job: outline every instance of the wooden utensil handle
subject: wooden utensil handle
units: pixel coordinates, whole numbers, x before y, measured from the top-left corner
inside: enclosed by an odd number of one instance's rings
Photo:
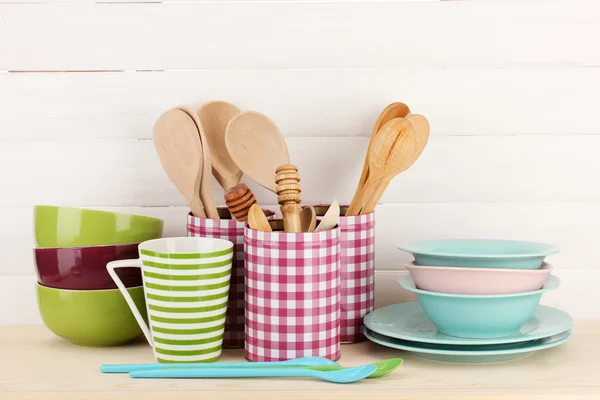
[[[347,210],[346,211],[345,216],[355,216],[359,214],[361,207],[364,202],[365,194],[365,186],[363,185],[358,189],[354,196]]]
[[[389,184],[391,179],[385,178],[380,180],[375,187],[375,189],[369,197],[366,203],[360,212],[361,215],[371,213],[375,208],[379,200]]]
[[[369,175],[367,180],[358,194],[350,205],[348,209],[345,214],[345,216],[355,216],[360,214],[362,209],[366,202],[369,198],[371,193],[374,189],[374,184],[377,182],[372,179],[372,175]]]
[[[293,165],[289,164],[284,164],[276,169],[275,184],[276,182],[276,192],[278,196],[278,201],[283,218],[285,232],[302,232],[300,214],[301,209],[299,205],[301,201],[301,188],[299,184],[300,179],[297,168]]]
[[[201,202],[199,198],[194,197],[191,202],[190,206],[191,210],[193,216],[201,218],[206,218],[206,216],[205,211]]]
[[[287,204],[281,206],[280,209],[282,213],[284,228],[284,232],[302,232],[301,222],[300,215],[301,209],[300,205],[296,204]]]

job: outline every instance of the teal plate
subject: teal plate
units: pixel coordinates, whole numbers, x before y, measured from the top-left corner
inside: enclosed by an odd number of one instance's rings
[[[561,333],[573,327],[575,321],[568,313],[552,307],[539,305],[531,318],[521,328],[518,333],[506,337],[476,339],[448,336],[439,332],[436,327],[427,316],[418,302],[411,302],[391,305],[377,309],[367,315],[364,319],[365,326],[375,333],[392,338],[423,343],[454,345],[482,345],[515,343],[536,340]]]
[[[572,329],[549,337],[528,342],[515,343],[509,344],[485,345],[472,346],[454,345],[445,345],[427,344],[401,340],[387,337],[374,332],[365,327],[364,333],[367,338],[375,343],[388,347],[407,351],[418,357],[438,361],[461,363],[477,363],[507,361],[523,357],[533,352],[557,346],[564,343],[570,339],[572,335]]]

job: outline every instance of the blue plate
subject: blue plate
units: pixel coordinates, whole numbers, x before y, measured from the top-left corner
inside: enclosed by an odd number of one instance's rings
[[[392,338],[423,343],[454,345],[482,345],[515,343],[535,340],[558,334],[572,328],[574,324],[574,320],[568,313],[552,307],[540,305],[529,320],[521,328],[516,334],[500,338],[470,339],[448,336],[438,331],[436,327],[427,316],[418,302],[411,302],[391,305],[377,309],[365,316],[364,325],[373,332]]]
[[[440,239],[438,240],[430,240],[418,241],[398,246],[399,249],[413,254],[416,265],[431,266],[486,268],[525,269],[540,269],[545,257],[559,252],[558,248],[549,244],[533,242],[509,240],[483,239]]]
[[[368,339],[378,344],[388,347],[407,351],[418,357],[439,361],[462,363],[473,363],[507,361],[525,356],[533,352],[557,346],[569,340],[572,335],[572,329],[562,333],[545,338],[527,342],[508,344],[487,345],[473,346],[466,346],[454,345],[456,346],[428,344],[400,340],[381,335],[365,328],[364,333]]]
[[[415,293],[422,308],[429,318],[436,326],[439,331],[447,335],[468,338],[490,338],[514,335],[519,332],[522,326],[532,317],[538,306],[543,294],[559,287],[560,279],[552,275],[548,277],[542,289],[529,292],[509,294],[487,295],[473,295],[453,294],[434,292],[417,289],[411,277],[407,274],[399,280],[400,286],[409,291]]]

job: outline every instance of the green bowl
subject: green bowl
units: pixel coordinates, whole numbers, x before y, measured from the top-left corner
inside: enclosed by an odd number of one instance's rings
[[[50,288],[36,283],[39,312],[45,325],[56,335],[76,345],[90,347],[103,347],[118,346],[131,343],[143,334],[119,289],[99,290],[70,290]],[[127,288],[139,311],[147,321],[147,317],[143,286]]]
[[[91,246],[138,243],[162,237],[163,220],[151,217],[79,208],[42,205],[37,205],[34,210],[35,239],[37,247],[42,248]]]

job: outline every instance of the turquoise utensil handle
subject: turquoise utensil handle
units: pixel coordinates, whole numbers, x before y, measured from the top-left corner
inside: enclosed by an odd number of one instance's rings
[[[193,369],[161,369],[135,370],[130,372],[131,378],[239,378],[262,377],[315,377],[317,374],[312,370],[304,368],[211,368],[197,368]]]
[[[100,371],[104,373],[128,373],[135,370],[165,369],[188,368],[253,368],[287,366],[338,366],[335,362],[323,357],[303,357],[301,358],[276,362],[234,362],[212,363],[174,363],[162,364],[158,363],[140,364],[105,364],[100,367]]]

